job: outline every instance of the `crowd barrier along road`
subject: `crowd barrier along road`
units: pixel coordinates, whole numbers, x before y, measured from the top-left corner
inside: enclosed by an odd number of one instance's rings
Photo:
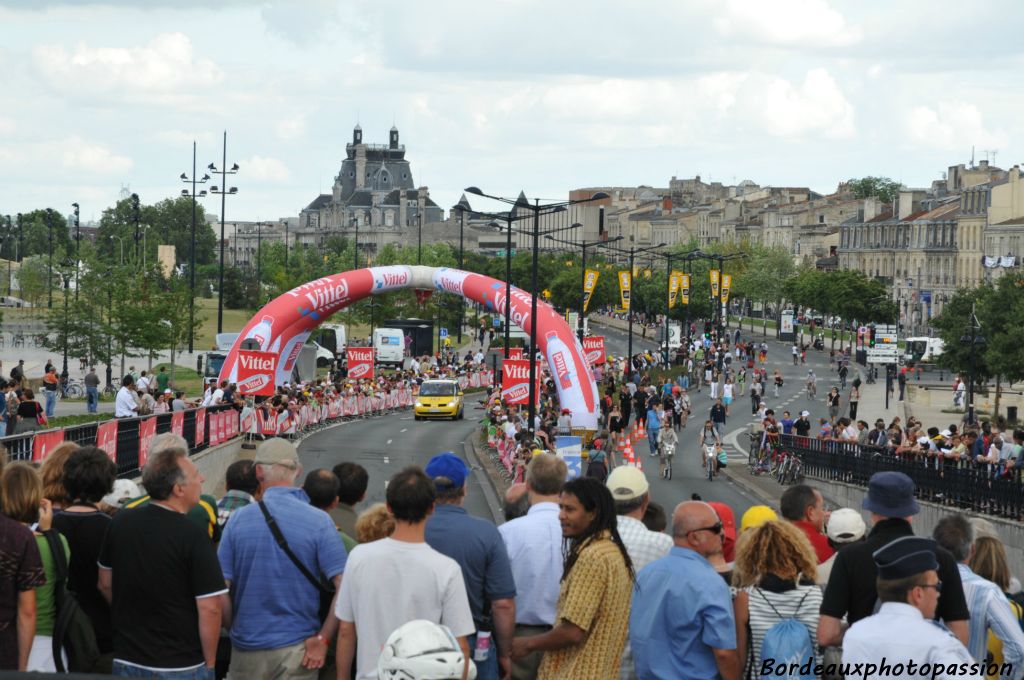
[[[310,397],[305,403],[292,402],[285,410],[271,411],[268,401],[254,408],[247,406],[240,411],[230,404],[133,418],[114,419],[60,428],[47,429],[0,438],[10,460],[42,461],[54,449],[65,441],[72,441],[82,446],[94,445],[104,450],[116,464],[119,477],[137,477],[145,463],[152,439],[158,434],[173,432],[187,440],[191,455],[241,436],[274,436],[295,437],[335,421],[373,416],[412,406],[419,389],[415,385],[409,388],[398,388],[369,395],[339,395],[331,399],[323,395]],[[493,373],[486,369],[455,378],[462,390],[491,385]]]

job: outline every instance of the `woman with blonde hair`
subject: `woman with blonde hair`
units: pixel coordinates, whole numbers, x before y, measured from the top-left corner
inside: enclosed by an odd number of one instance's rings
[[[761,667],[761,647],[767,632],[783,619],[794,618],[807,628],[811,645],[816,641],[822,595],[822,591],[815,583],[817,560],[811,543],[802,531],[788,522],[771,520],[741,533],[736,547],[733,577],[733,586],[739,590],[734,600],[734,606],[737,629],[738,652],[746,661],[748,673],[756,674]]]
[[[50,452],[42,463],[39,471],[43,486],[43,496],[51,502],[54,511],[61,510],[67,506],[71,501],[63,484],[63,477],[65,464],[73,452],[80,447],[76,442],[63,442]]]
[[[1017,602],[1009,598],[1011,575],[1004,545],[998,537],[981,533],[975,539],[968,565],[975,574],[996,584],[1006,596],[1012,612],[1020,625],[1024,625],[1024,608]],[[987,650],[992,658],[993,668],[1000,668],[1004,661],[1002,641],[989,629]],[[996,673],[989,676],[989,678],[999,677]]]
[[[35,589],[36,603],[36,620],[35,631],[26,671],[56,672],[56,666],[53,657],[52,638],[56,616],[56,607],[54,589],[56,578],[56,568],[55,559],[46,536],[42,532],[50,530],[53,516],[51,503],[43,495],[43,486],[39,473],[28,462],[18,461],[7,466],[0,481],[0,496],[3,513],[33,530],[45,574],[45,583]],[[66,539],[58,534],[66,563],[70,553]]]
[[[357,519],[355,527],[356,531],[356,540],[361,544],[376,541],[390,536],[394,531],[396,524],[393,516],[384,503],[375,503],[361,513]]]

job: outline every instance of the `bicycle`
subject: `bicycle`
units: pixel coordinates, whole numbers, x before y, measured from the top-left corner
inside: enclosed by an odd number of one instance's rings
[[[64,387],[62,397],[77,399],[83,398],[85,394],[84,384],[80,381],[76,379],[69,379],[67,383]]]
[[[716,456],[714,446],[704,446],[704,459],[705,469],[708,481],[713,481],[715,471],[715,467]]]
[[[675,455],[676,445],[663,442],[659,442],[659,449],[660,457],[659,464],[661,477],[667,480],[671,480],[672,476],[672,461]]]
[[[816,398],[816,386],[814,382],[808,382],[806,388],[806,392],[807,400],[812,401]]]

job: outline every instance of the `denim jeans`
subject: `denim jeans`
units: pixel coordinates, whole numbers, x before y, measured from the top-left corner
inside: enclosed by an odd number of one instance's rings
[[[651,455],[656,455],[658,451],[658,446],[660,431],[659,427],[654,429],[648,428],[647,433]]]
[[[43,389],[45,400],[45,412],[48,419],[54,416],[57,397],[57,394],[56,390]]]
[[[123,677],[149,678],[159,680],[214,680],[215,676],[214,669],[203,666],[195,669],[176,671],[172,670],[162,671],[143,668],[125,663],[114,659],[113,666],[113,675]]]
[[[498,680],[499,676],[499,667],[497,661],[497,650],[495,646],[495,640],[492,636],[487,658],[485,661],[474,661],[477,671],[476,680]],[[470,652],[470,656],[472,661],[476,643],[476,634],[468,636],[468,644]]]
[[[97,387],[86,387],[87,405],[87,411],[90,413],[98,413],[99,391]]]

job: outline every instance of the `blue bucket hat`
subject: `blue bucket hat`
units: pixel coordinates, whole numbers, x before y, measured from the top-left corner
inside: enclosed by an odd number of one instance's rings
[[[900,518],[914,515],[919,512],[920,508],[914,496],[915,486],[911,478],[902,472],[889,471],[875,473],[869,480],[867,495],[862,502],[862,507],[871,512],[889,518]]]

